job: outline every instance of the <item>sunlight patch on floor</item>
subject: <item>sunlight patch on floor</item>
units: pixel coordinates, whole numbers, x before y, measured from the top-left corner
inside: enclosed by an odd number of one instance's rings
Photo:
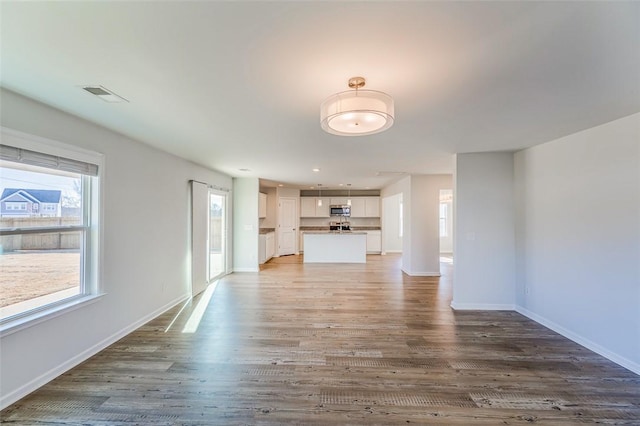
[[[198,303],[184,327],[181,333],[194,333],[196,332],[204,314],[208,306],[212,296],[216,288],[218,281],[212,282],[203,293]]]

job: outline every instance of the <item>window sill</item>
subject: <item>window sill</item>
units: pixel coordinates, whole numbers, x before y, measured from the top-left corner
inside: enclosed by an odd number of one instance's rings
[[[52,319],[56,317],[80,308],[94,303],[101,299],[105,294],[100,294],[84,295],[75,297],[60,303],[42,309],[27,315],[7,321],[4,323],[0,324],[0,338],[4,337],[27,328]]]

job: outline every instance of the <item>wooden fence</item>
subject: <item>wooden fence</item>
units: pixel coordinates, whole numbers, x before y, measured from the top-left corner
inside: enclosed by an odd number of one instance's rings
[[[5,252],[19,250],[49,250],[72,249],[79,249],[81,241],[81,233],[77,231],[72,232],[60,232],[36,234],[32,234],[0,236],[0,252]],[[81,224],[81,219],[76,217],[31,217],[27,218],[0,218],[0,227],[5,228],[21,228],[38,227],[69,226]]]

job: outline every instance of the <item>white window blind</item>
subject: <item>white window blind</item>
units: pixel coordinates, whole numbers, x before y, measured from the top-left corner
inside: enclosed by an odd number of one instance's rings
[[[0,159],[14,162],[60,170],[68,172],[77,173],[90,176],[98,176],[98,165],[82,161],[67,158],[28,150],[6,145],[0,145]]]

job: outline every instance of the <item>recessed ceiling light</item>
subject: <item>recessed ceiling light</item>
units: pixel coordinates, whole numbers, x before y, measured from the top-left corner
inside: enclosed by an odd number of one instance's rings
[[[341,187],[345,185],[341,183],[338,185],[341,186]]]
[[[320,172],[320,169],[318,168],[313,168],[312,171],[315,172]]]
[[[82,88],[86,91],[96,96],[106,102],[111,103],[116,103],[129,102],[128,100],[99,85],[82,86]]]
[[[250,169],[245,168],[241,168],[237,170],[240,170],[238,171],[245,172],[250,172]]]
[[[283,187],[285,185],[281,184],[278,184],[279,187]]]

